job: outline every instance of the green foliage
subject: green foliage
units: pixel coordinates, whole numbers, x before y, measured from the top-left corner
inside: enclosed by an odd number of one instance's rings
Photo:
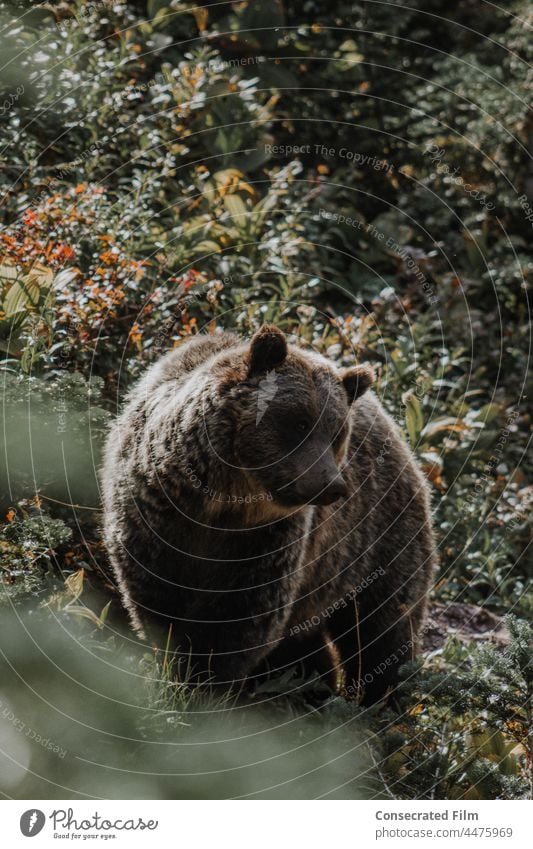
[[[8,515],[9,522],[3,526],[0,532],[0,571],[1,583],[0,606],[19,604],[31,596],[33,604],[46,588],[50,591],[54,584],[54,568],[58,549],[72,538],[72,530],[59,518],[55,519],[45,514],[37,514],[36,510],[30,511],[21,505],[16,513],[12,510]]]
[[[365,729],[345,712],[342,721],[331,708],[323,713],[295,708],[290,718],[260,703],[233,710],[227,702],[184,691],[177,696],[163,664],[151,654],[143,656],[139,648],[123,638],[98,629],[92,620],[63,608],[55,614],[56,628],[52,628],[42,610],[27,616],[4,610],[0,622],[0,724],[3,751],[7,754],[0,779],[1,792],[23,798],[82,798],[87,795],[100,798],[253,798],[366,798],[380,792],[368,753]],[[37,645],[40,663],[34,662]],[[98,765],[107,764],[104,775]],[[92,600],[83,596],[85,606]],[[61,708],[56,709],[60,692]],[[31,680],[31,690],[24,684]]]
[[[369,359],[378,372],[378,394],[416,453],[431,485],[440,562],[434,596],[444,602],[464,601],[530,618],[533,611],[528,547],[531,533],[528,393],[530,249],[533,174],[528,153],[533,132],[527,106],[532,52],[526,0],[499,7],[457,0],[389,4],[308,0],[262,3],[143,2],[34,4],[21,0],[0,4],[0,104],[2,111],[0,235],[0,330],[5,442],[0,473],[2,601],[39,612],[43,639],[54,642],[57,623],[69,623],[96,658],[119,666],[125,682],[100,682],[127,704],[95,754],[106,760],[110,732],[137,739],[135,751],[117,747],[116,762],[131,757],[132,770],[160,763],[140,742],[158,734],[168,773],[174,771],[172,734],[197,728],[189,687],[174,685],[161,658],[139,658],[116,626],[117,593],[107,576],[98,526],[98,467],[106,427],[128,386],[160,355],[190,336],[227,327],[246,335],[265,321],[276,321],[289,335],[344,365]],[[528,626],[512,621],[510,647],[470,653],[454,643],[425,659],[423,670],[404,689],[405,722],[386,714],[386,767],[378,764],[369,785],[359,782],[353,794],[380,793],[374,777],[396,797],[524,796],[532,746],[524,741],[530,682],[520,657]],[[333,698],[314,716],[315,684],[302,682],[290,699],[281,696],[285,682],[269,682],[270,709],[305,719],[303,729],[361,726],[358,708]],[[169,780],[134,779],[119,795],[169,795],[187,790]],[[17,791],[39,797],[57,792],[26,777]],[[64,764],[40,753],[33,765],[57,777]],[[82,784],[72,759],[66,775],[79,792],[94,790],[92,774]],[[131,681],[142,681],[146,701],[130,713]],[[189,792],[216,796],[221,787],[199,783]],[[89,761],[95,736],[81,736]],[[30,649],[16,661],[33,671]],[[220,743],[215,767],[231,757]],[[245,794],[249,777],[227,791]],[[96,597],[90,604],[85,598],[84,580]],[[296,794],[314,794],[317,787],[306,784]],[[102,703],[90,707],[96,726]],[[84,684],[97,683],[94,668]]]
[[[1,505],[5,510],[22,498],[30,498],[40,493],[46,498],[66,503],[75,502],[88,507],[98,505],[97,469],[100,462],[104,436],[110,419],[110,413],[101,406],[103,381],[96,376],[86,378],[79,373],[52,369],[39,377],[20,375],[11,367],[2,372],[3,391],[6,408],[4,419],[6,428],[5,451],[0,467]]]
[[[384,738],[384,770],[389,788],[398,798],[529,798],[533,790],[533,739],[532,735],[533,683],[533,629],[530,624],[510,616],[507,620],[511,640],[506,647],[469,647],[450,641],[443,653],[428,664],[414,663],[404,667],[404,682],[400,689],[405,713],[387,726]]]

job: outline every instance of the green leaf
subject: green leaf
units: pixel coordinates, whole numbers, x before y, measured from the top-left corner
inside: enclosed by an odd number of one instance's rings
[[[0,264],[0,279],[4,280],[13,281],[17,279],[18,273],[17,268],[13,265]]]
[[[221,252],[221,248],[218,243],[212,240],[203,240],[192,247],[193,254],[206,254],[217,253]]]
[[[10,288],[4,300],[4,309],[6,318],[10,318],[18,313],[28,311],[34,311],[39,303],[40,291],[38,284],[34,281],[30,283],[26,280],[19,278]]]
[[[231,195],[226,195],[224,198],[224,205],[234,220],[234,222],[237,226],[242,227],[246,224],[247,209],[242,199],[238,195],[235,194]]]
[[[403,394],[402,399],[405,406],[405,419],[411,445],[415,446],[424,424],[424,422],[419,400],[412,392],[409,391]]]
[[[443,431],[454,432],[461,432],[468,429],[468,427],[464,422],[457,418],[453,417],[440,417],[429,422],[423,429],[422,435],[425,437],[430,438]]]
[[[99,621],[99,627],[103,627],[108,616],[109,610],[111,605],[111,601],[109,601],[104,607],[101,612],[100,614]]]
[[[73,601],[77,600],[81,595],[83,591],[84,574],[84,570],[83,568],[68,577],[65,581],[65,587],[68,594],[72,596]]]
[[[168,0],[148,0],[147,5],[147,14],[150,19],[154,19],[157,14],[168,6]]]

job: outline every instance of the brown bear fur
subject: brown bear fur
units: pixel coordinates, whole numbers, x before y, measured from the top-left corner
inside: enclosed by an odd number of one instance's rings
[[[435,562],[427,484],[393,422],[372,392],[373,370],[363,365],[342,371],[320,355],[287,344],[286,338],[276,327],[263,327],[248,343],[229,333],[198,337],[164,356],[129,393],[125,407],[109,434],[103,471],[105,541],[123,600],[137,633],[164,646],[168,637],[191,678],[239,687],[267,665],[280,668],[302,659],[312,666],[325,643],[332,643],[344,675],[346,692],[370,702],[380,698],[394,679],[398,667],[415,654]]]

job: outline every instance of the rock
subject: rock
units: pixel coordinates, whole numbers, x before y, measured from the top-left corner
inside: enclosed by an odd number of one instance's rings
[[[430,652],[442,648],[449,636],[455,636],[461,640],[468,641],[474,640],[480,642],[486,641],[506,645],[511,638],[502,618],[484,608],[472,604],[452,602],[447,604],[434,602],[430,604],[428,617],[423,640],[423,652]]]

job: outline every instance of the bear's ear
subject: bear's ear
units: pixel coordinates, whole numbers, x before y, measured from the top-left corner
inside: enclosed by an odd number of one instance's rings
[[[355,400],[360,397],[371,387],[375,380],[375,374],[373,370],[370,366],[355,366],[342,372],[341,377],[344,387],[348,396],[348,400],[350,404]]]
[[[285,336],[281,330],[273,325],[264,325],[252,338],[250,343],[249,362],[248,372],[249,376],[262,373],[273,369],[280,366],[286,358],[287,354],[287,341]]]

